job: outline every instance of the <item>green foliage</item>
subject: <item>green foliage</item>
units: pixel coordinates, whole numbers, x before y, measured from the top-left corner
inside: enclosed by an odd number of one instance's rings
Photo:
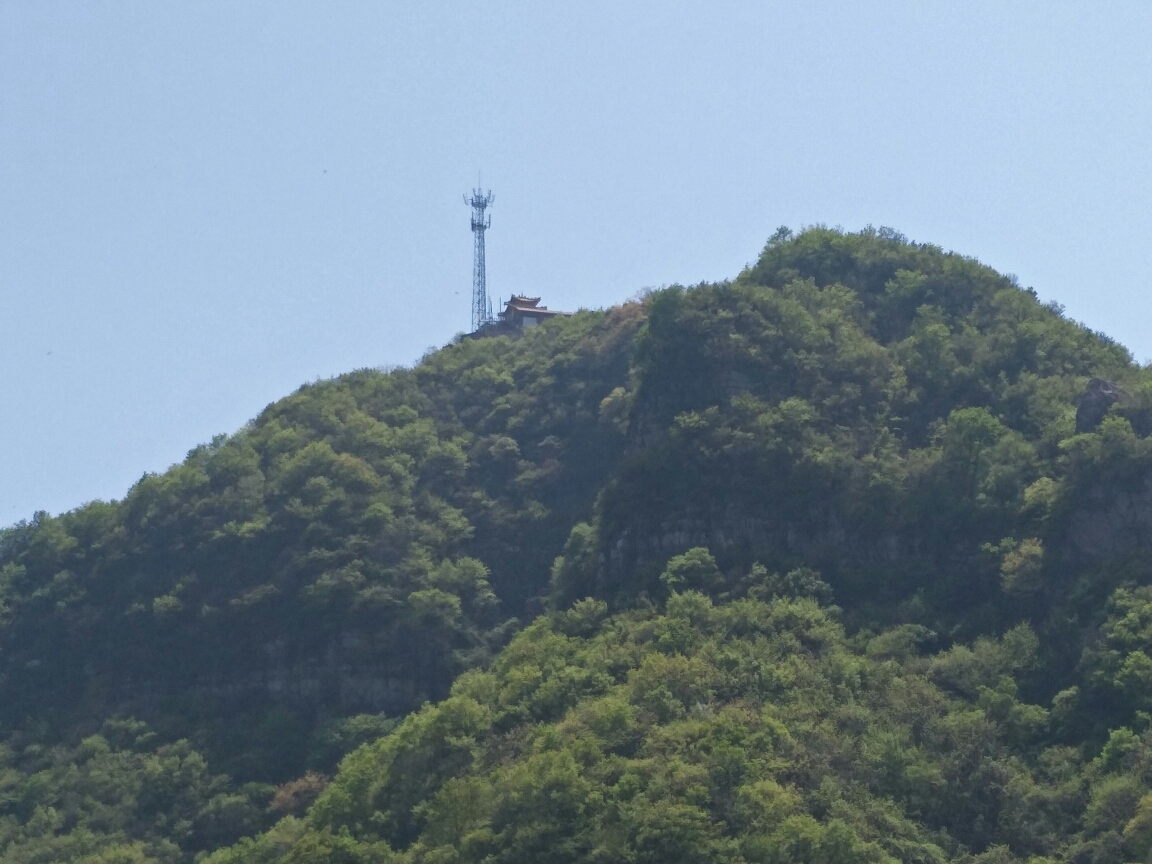
[[[1106,507],[1120,489],[1137,489],[1150,474],[1145,442],[1124,419],[1143,417],[1133,398],[1115,407],[1099,430],[1076,437],[1073,426],[1077,401],[1090,375],[1123,379],[1129,392],[1147,393],[1146,378],[1120,346],[1081,327],[976,261],[907,242],[891,232],[842,233],[818,228],[770,241],[757,265],[730,282],[654,293],[638,342],[630,388],[629,452],[601,497],[592,531],[598,542],[598,582],[577,568],[578,584],[621,603],[658,590],[663,551],[707,544],[723,572],[759,561],[778,573],[805,567],[821,572],[855,623],[881,627],[911,615],[935,631],[976,633],[1008,627],[1023,614],[1043,618],[1038,607],[1063,600],[1049,569],[1075,563],[1042,553],[1051,538],[1066,540],[1076,503],[1090,495],[1095,508]],[[1003,543],[996,560],[980,550]],[[578,594],[560,582],[559,596]]]
[[[451,861],[842,862],[1021,860],[1041,856],[1054,860],[1146,853],[1149,841],[1152,735],[1119,730],[1094,761],[1074,749],[1045,742],[1049,712],[1020,699],[1016,678],[1035,661],[1036,637],[1027,628],[934,655],[873,647],[908,643],[908,629],[880,634],[865,646],[847,638],[835,614],[808,598],[740,599],[715,606],[703,593],[672,592],[663,610],[648,606],[589,623],[604,607],[590,600],[538,620],[521,632],[487,671],[463,675],[446,701],[409,716],[392,734],[351,754],[307,817],[209,858],[213,864],[328,859],[291,856],[326,837],[345,837],[352,848],[395,862]],[[297,833],[273,855],[289,828]]]
[[[685,589],[700,591],[716,591],[722,583],[722,578],[714,558],[706,548],[696,547],[681,555],[673,557],[666,566],[659,580],[670,590]]]
[[[198,850],[214,849],[260,830],[270,822],[267,807],[273,788],[256,783],[235,788],[226,776],[211,773],[203,757],[184,741],[156,746],[156,735],[136,721],[108,721],[101,734],[90,735],[74,747],[59,745],[48,747],[13,736],[0,750],[0,862],[7,864],[77,860],[93,862],[179,862]]]
[[[1117,862],[1148,860],[1152,831],[1152,375],[1119,346],[976,261],[880,229],[848,234],[819,227],[773,235],[756,264],[728,282],[662,289],[615,310],[554,319],[515,337],[461,339],[405,370],[361,371],[305,387],[160,475],[147,475],[119,502],[97,502],[53,518],[43,513],[0,533],[0,730],[10,743],[0,762],[0,848],[8,861],[186,861],[212,849],[212,862],[644,861],[649,862]],[[1116,402],[1077,427],[1077,406],[1090,377],[1115,382]],[[127,715],[146,719],[157,737],[112,722]]]
[[[588,515],[596,490],[625,443],[617,431],[600,423],[600,403],[627,374],[632,335],[640,322],[636,305],[606,313],[581,313],[514,338],[460,340],[408,370],[360,372],[308,386],[268,408],[241,432],[192,451],[185,463],[142,479],[120,503],[96,503],[56,518],[42,513],[0,536],[0,720],[12,725],[44,721],[59,731],[124,710],[145,718],[169,739],[186,735],[225,769],[244,778],[283,781],[310,767],[329,771],[345,750],[316,742],[317,731],[348,715],[385,711],[396,716],[444,693],[458,672],[485,661],[503,642],[526,602],[546,591],[549,568],[577,519]]]

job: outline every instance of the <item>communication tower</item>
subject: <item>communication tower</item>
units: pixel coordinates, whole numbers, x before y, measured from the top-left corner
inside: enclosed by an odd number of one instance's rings
[[[487,295],[486,282],[485,241],[485,232],[490,226],[490,216],[486,216],[485,211],[494,201],[494,196],[491,191],[484,192],[478,188],[473,190],[471,197],[465,196],[463,201],[472,208],[471,227],[475,237],[474,248],[472,319],[473,331],[477,331],[494,319],[490,300]]]

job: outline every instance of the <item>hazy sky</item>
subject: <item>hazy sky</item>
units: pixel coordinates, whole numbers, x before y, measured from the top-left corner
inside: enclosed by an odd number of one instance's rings
[[[145,471],[160,471],[218,432],[230,432],[302,383],[359,367],[409,363],[468,325],[472,240],[461,195],[482,178],[496,195],[488,241],[489,283],[493,294],[530,293],[559,309],[610,306],[647,286],[733,277],[779,225],[893,226],[911,237],[975,256],[1066,305],[1068,314],[1120,339],[1143,361],[1152,356],[1148,279],[1152,257],[1152,4],[1020,2],[473,2],[65,2],[4,0],[0,16],[0,525],[98,498],[119,498]]]

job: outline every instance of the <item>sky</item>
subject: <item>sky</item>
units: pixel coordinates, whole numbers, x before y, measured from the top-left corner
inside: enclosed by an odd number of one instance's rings
[[[736,276],[780,225],[883,226],[979,259],[1066,307],[1066,314],[1122,341],[1142,363],[1152,358],[1152,169],[1152,3],[1132,2],[637,2],[233,2],[4,0],[0,16],[0,525],[123,495],[144,473],[163,471],[198,444],[233,431],[302,384],[363,367],[409,365],[469,326],[472,238],[462,195],[480,183],[496,193],[487,245],[490,294],[529,294],[560,310],[611,306],[648,287]]]

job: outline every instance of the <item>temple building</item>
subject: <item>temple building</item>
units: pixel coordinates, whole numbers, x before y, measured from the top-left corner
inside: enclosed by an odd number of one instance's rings
[[[505,309],[497,315],[504,325],[520,329],[524,329],[535,326],[545,319],[566,313],[555,311],[539,305],[541,297],[534,298],[514,295],[506,302]]]

